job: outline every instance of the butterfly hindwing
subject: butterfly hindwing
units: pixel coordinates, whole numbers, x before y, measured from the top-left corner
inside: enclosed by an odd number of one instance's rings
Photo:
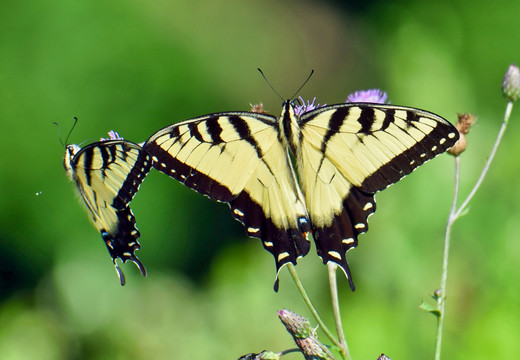
[[[381,190],[394,183],[428,160],[445,151],[457,141],[458,135],[454,127],[444,119],[432,113],[417,109],[398,106],[356,103],[327,106],[302,114],[299,120],[301,131],[301,141],[297,156],[300,181],[311,221],[318,252],[324,262],[332,261],[340,265],[348,275],[349,271],[344,253],[357,245],[357,236],[368,230],[367,218],[375,211],[374,193]]]
[[[111,140],[94,143],[82,148],[76,145],[68,145],[66,151],[64,165],[70,178],[75,181],[82,200],[83,200],[94,224],[100,233],[112,258],[122,284],[124,285],[125,281],[124,275],[115,262],[118,257],[124,262],[128,260],[133,261],[138,267],[143,275],[146,276],[146,270],[134,253],[141,247],[138,241],[140,234],[136,227],[136,222],[129,205],[150,169],[152,165],[151,157],[143,151],[139,145],[123,140]]]
[[[244,112],[229,112],[208,115],[169,126],[157,132],[145,143],[144,148],[152,157],[156,169],[178,180],[185,185],[215,200],[229,203],[234,217],[244,224],[248,235],[261,239],[265,248],[274,255],[278,271],[287,262],[296,263],[296,259],[308,253],[310,246],[305,234],[310,230],[308,217],[300,190],[299,190],[287,150],[279,140],[276,117],[268,115]]]

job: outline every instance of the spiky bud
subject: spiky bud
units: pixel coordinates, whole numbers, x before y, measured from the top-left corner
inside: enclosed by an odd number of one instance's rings
[[[335,359],[326,346],[319,342],[316,333],[311,327],[309,321],[305,318],[291,311],[285,309],[278,312],[278,315],[283,324],[285,325],[288,331],[293,337],[296,344],[304,356],[306,360],[333,360]]]
[[[514,102],[520,97],[520,70],[516,65],[512,64],[508,67],[502,83],[502,92],[507,101]]]

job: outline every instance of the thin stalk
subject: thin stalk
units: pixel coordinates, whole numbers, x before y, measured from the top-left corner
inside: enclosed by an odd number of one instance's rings
[[[448,271],[448,260],[452,226],[457,217],[456,214],[456,207],[460,182],[460,159],[457,155],[455,158],[455,176],[454,193],[449,215],[445,231],[443,262],[443,267],[442,271],[440,293],[437,306],[439,311],[439,315],[437,323],[435,353],[435,360],[440,360],[440,356],[442,343],[442,338],[444,321],[446,292]]]
[[[341,349],[341,345],[339,341],[338,341],[327,327],[320,317],[312,303],[303,286],[292,263],[288,263],[287,265],[290,273],[296,286],[308,308],[315,319],[324,333],[335,346]],[[346,360],[343,356],[343,354],[340,355]]]
[[[330,288],[333,313],[336,329],[341,346],[340,349],[344,358],[350,360],[350,356],[346,339],[344,334],[343,329],[340,312],[338,292],[337,289],[337,279],[336,274],[337,264],[328,261],[327,268],[328,266],[329,284]]]
[[[508,102],[502,124],[489,157],[476,183],[462,204],[457,209],[457,203],[460,181],[460,160],[459,156],[455,156],[455,178],[454,195],[446,226],[443,259],[443,268],[441,278],[440,294],[437,300],[437,308],[439,315],[437,324],[435,354],[434,359],[440,360],[440,356],[442,344],[442,337],[445,314],[446,293],[447,287],[448,265],[449,250],[451,235],[451,230],[454,223],[463,213],[481,185],[485,177],[496,154],[499,145],[505,132],[513,107],[513,102]]]
[[[289,349],[279,352],[278,354],[280,357],[290,353],[297,352],[301,352],[299,348],[292,348],[294,349]]]
[[[460,216],[467,206],[473,197],[480,186],[484,178],[488,171],[497,151],[498,147],[505,132],[512,110],[513,106],[513,102],[508,102],[505,113],[501,128],[489,157],[484,167],[482,172],[475,185],[467,197],[457,211],[455,215],[456,218],[460,217]]]

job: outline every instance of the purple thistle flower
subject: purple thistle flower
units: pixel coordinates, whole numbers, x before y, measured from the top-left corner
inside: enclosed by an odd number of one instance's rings
[[[357,91],[349,95],[345,103],[351,103],[362,102],[373,103],[384,104],[390,102],[386,102],[387,98],[387,94],[379,89],[371,89],[367,90],[363,90]]]
[[[306,104],[305,101],[300,95],[299,100],[302,105],[299,105],[295,106],[295,111],[296,115],[301,116],[303,113],[308,112],[317,108],[325,106],[326,104],[320,105],[322,104],[315,104],[316,97],[314,97],[311,103],[308,99]]]
[[[109,133],[108,131],[109,138],[100,138],[100,141],[120,140],[124,140],[118,133],[112,130]]]

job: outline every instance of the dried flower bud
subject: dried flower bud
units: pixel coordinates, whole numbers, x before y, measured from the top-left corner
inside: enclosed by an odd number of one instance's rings
[[[285,325],[289,333],[292,335],[295,342],[304,356],[306,360],[333,360],[335,359],[326,346],[319,342],[314,330],[312,329],[308,320],[301,316],[286,309],[279,311],[278,315],[283,324]]]
[[[467,142],[466,137],[465,135],[459,132],[460,137],[458,141],[449,149],[446,151],[451,155],[452,155],[456,157],[460,155],[463,151],[464,152],[467,146]]]
[[[520,96],[520,70],[516,65],[512,64],[508,67],[502,83],[502,92],[504,96],[508,101],[515,102]]]
[[[265,113],[263,105],[263,103],[253,104],[250,103],[251,108],[251,112],[258,113]]]
[[[456,125],[455,126],[459,131],[459,133],[461,133],[465,135],[468,134],[471,127],[475,122],[476,121],[476,117],[472,114],[468,113],[463,113],[465,114],[458,114],[458,121]]]
[[[450,154],[454,156],[459,156],[466,149],[467,145],[467,140],[465,135],[468,134],[471,127],[475,122],[476,118],[474,115],[467,113],[463,114],[458,114],[458,121],[455,126],[459,132],[460,137],[456,144],[447,151]]]

